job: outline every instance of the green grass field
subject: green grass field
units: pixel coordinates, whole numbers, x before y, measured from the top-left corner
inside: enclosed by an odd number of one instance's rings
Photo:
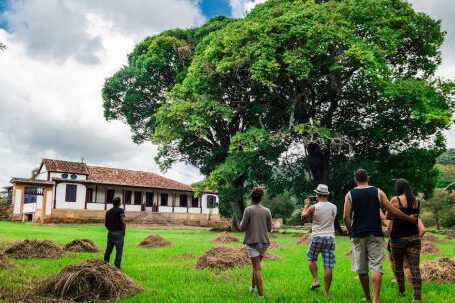
[[[131,297],[123,298],[120,302],[256,302],[256,296],[248,293],[251,271],[249,267],[224,271],[194,270],[196,259],[190,257],[201,255],[208,249],[216,245],[212,241],[218,233],[202,230],[155,230],[140,228],[128,228],[122,266],[123,271],[143,287],[143,291]],[[344,255],[350,248],[350,242],[345,238],[339,238],[336,242],[337,264],[334,273],[334,279],[330,298],[322,298],[322,291],[310,292],[309,287],[311,280],[305,258],[307,246],[295,245],[298,239],[296,235],[288,234],[275,234],[274,238],[283,248],[279,250],[271,250],[270,253],[279,256],[279,260],[263,261],[263,272],[267,302],[335,302],[340,303],[361,302],[362,294],[356,275],[350,271],[350,258]],[[86,253],[72,253],[60,259],[30,259],[20,260],[10,259],[13,265],[10,269],[0,271],[0,291],[12,291],[19,293],[28,289],[42,279],[57,272],[64,266],[92,258],[102,258],[102,252],[94,254]],[[0,221],[0,242],[22,239],[48,239],[64,244],[75,238],[90,238],[103,250],[105,246],[106,231],[102,225],[39,225]],[[431,282],[423,282],[423,302],[455,302],[455,284],[439,284]],[[410,302],[412,290],[407,286],[407,297],[398,298],[396,285],[391,283],[392,275],[388,260],[385,264],[385,272],[381,296],[383,302]],[[172,242],[172,246],[150,249],[137,248],[137,244],[150,233],[157,233]],[[447,241],[434,243],[442,250],[440,256],[455,257],[455,241]],[[437,256],[423,256],[423,260],[432,259]]]

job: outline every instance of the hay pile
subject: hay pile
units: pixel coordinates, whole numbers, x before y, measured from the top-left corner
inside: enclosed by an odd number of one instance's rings
[[[437,258],[439,259],[424,262],[421,266],[422,279],[426,281],[433,281],[442,282],[455,283],[455,261],[451,260],[448,258]]]
[[[98,252],[99,250],[92,240],[88,239],[76,239],[66,244],[63,249],[64,251],[73,252]]]
[[[64,252],[62,250],[58,245],[51,241],[47,240],[24,240],[18,242],[14,244],[10,247],[5,250],[5,254],[17,258],[55,258],[63,256]]]
[[[233,248],[221,246],[212,248],[205,253],[198,260],[196,265],[196,269],[202,269],[206,268],[215,269],[219,269],[223,270],[235,267],[240,267],[245,266],[250,264],[250,260],[244,250],[244,248]]]
[[[303,234],[300,238],[298,242],[296,243],[299,245],[306,245],[308,244],[310,239],[311,239],[311,234]]]
[[[438,241],[442,241],[443,240],[434,235],[430,233],[425,233],[425,234],[422,239],[422,240],[432,242]]]
[[[282,248],[280,244],[277,243],[272,241],[270,244],[269,249],[280,249]]]
[[[0,253],[0,270],[6,269],[10,267],[10,264],[6,256],[2,253]]]
[[[76,301],[76,302],[87,301],[109,300],[118,298],[135,293],[141,290],[131,279],[119,270],[100,260],[90,260],[79,264],[71,265],[66,267],[56,275],[50,277],[42,282],[38,289],[38,293],[43,296],[53,298]]]
[[[447,239],[450,240],[455,240],[455,232],[448,232],[446,235]]]
[[[166,246],[171,244],[170,242],[164,239],[160,236],[156,234],[152,234],[140,242],[138,246],[141,247],[148,248],[161,247]]]
[[[226,232],[221,232],[214,240],[214,242],[219,243],[230,243],[237,242],[240,240],[231,234],[232,233]]]
[[[436,254],[440,252],[440,250],[431,242],[425,240],[423,241],[422,242],[421,253],[424,254]]]

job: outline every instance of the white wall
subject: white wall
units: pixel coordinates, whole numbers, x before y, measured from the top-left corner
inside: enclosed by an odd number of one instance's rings
[[[166,206],[159,206],[159,212],[168,213],[172,213],[172,207]]]
[[[81,184],[69,183],[61,183],[57,184],[56,204],[56,208],[59,209],[85,209],[86,189],[85,185]],[[66,195],[66,184],[77,185],[76,202],[67,202],[65,201]]]
[[[20,214],[21,208],[21,204],[23,203],[22,198],[22,189],[16,189],[15,191],[14,200],[14,204],[13,213],[16,214]]]
[[[203,209],[207,209],[207,197],[210,195],[212,195],[216,197],[216,202],[219,203],[219,199],[218,195],[212,194],[204,193],[201,198],[202,207]]]
[[[201,209],[199,208],[189,208],[188,211],[190,213],[197,214],[201,213]]]
[[[36,207],[37,210],[40,209],[44,208],[43,207],[43,196],[39,195],[37,195],[36,198],[37,198]]]
[[[125,204],[125,211],[141,211],[141,205],[131,205],[127,204],[126,206]]]
[[[50,179],[55,178],[62,179],[62,174],[64,174],[64,172],[51,172],[50,175]],[[74,174],[78,177],[74,180],[86,180],[87,178],[87,176],[86,175],[78,174]],[[71,177],[72,173],[65,173],[68,174],[68,180],[73,180]],[[46,177],[47,179],[47,174]]]
[[[90,210],[104,210],[105,205],[101,203],[87,203],[87,209]]]
[[[177,213],[187,213],[187,208],[185,207],[174,207],[174,212]]]
[[[46,209],[45,213],[46,215],[50,215],[52,210],[53,202],[53,191],[49,190],[48,192],[47,190],[46,205]]]
[[[37,203],[27,203],[29,204],[24,204],[23,211],[23,213],[30,213],[35,212],[36,206]]]

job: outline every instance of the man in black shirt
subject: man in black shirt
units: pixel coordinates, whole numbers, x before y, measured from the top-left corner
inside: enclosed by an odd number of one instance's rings
[[[104,257],[105,262],[109,263],[111,254],[115,245],[116,250],[115,265],[119,270],[121,267],[121,262],[123,250],[125,233],[126,227],[125,218],[125,214],[124,209],[120,208],[121,199],[117,197],[112,200],[113,208],[106,212],[105,225],[108,230],[107,245]]]

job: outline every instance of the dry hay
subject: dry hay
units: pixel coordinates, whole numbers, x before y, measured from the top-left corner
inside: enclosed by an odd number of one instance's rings
[[[160,236],[156,234],[151,234],[153,235],[150,235],[140,242],[138,246],[141,247],[148,248],[161,247],[166,246],[171,244],[170,242],[164,239]]]
[[[269,246],[269,249],[281,249],[282,247],[281,245],[276,242],[274,242],[272,241]]]
[[[5,250],[5,254],[17,258],[55,258],[63,256],[64,252],[62,250],[58,245],[51,241],[47,240],[24,240],[18,242],[14,244],[10,247]]]
[[[98,248],[92,240],[88,239],[76,239],[66,244],[63,249],[64,251],[75,252],[98,252],[99,250]]]
[[[352,257],[352,249],[348,250],[345,254],[345,256],[350,257]]]
[[[440,252],[440,250],[431,242],[425,240],[423,241],[422,242],[421,253],[424,254],[436,254]]]
[[[226,232],[221,232],[214,240],[214,242],[219,243],[229,243],[238,242],[239,240],[239,239],[231,234],[232,233]]]
[[[90,260],[79,264],[71,265],[64,268],[57,274],[48,278],[41,283],[38,289],[38,293],[43,296],[53,298],[76,301],[76,302],[106,300],[117,299],[123,296],[130,295],[141,290],[131,279],[119,270],[100,260]]]
[[[455,240],[455,232],[451,231],[452,232],[449,232],[446,234],[446,238],[449,240]]]
[[[202,269],[206,268],[215,269],[219,269],[223,270],[235,267],[240,267],[245,266],[250,264],[250,260],[245,252],[242,248],[234,248],[221,246],[212,248],[202,255],[198,260],[196,265],[196,269]]]
[[[296,243],[299,245],[306,245],[308,244],[310,239],[311,239],[311,234],[303,234],[300,238],[298,242]]]
[[[431,233],[425,233],[422,239],[422,240],[432,242],[438,241],[442,241],[442,239],[440,239],[440,238],[436,236]]]
[[[0,270],[6,269],[10,267],[10,264],[6,256],[2,253],[0,253]]]
[[[439,259],[423,262],[421,265],[421,269],[422,279],[426,281],[432,281],[454,283],[455,281],[455,261],[451,260],[448,258],[437,258]]]

